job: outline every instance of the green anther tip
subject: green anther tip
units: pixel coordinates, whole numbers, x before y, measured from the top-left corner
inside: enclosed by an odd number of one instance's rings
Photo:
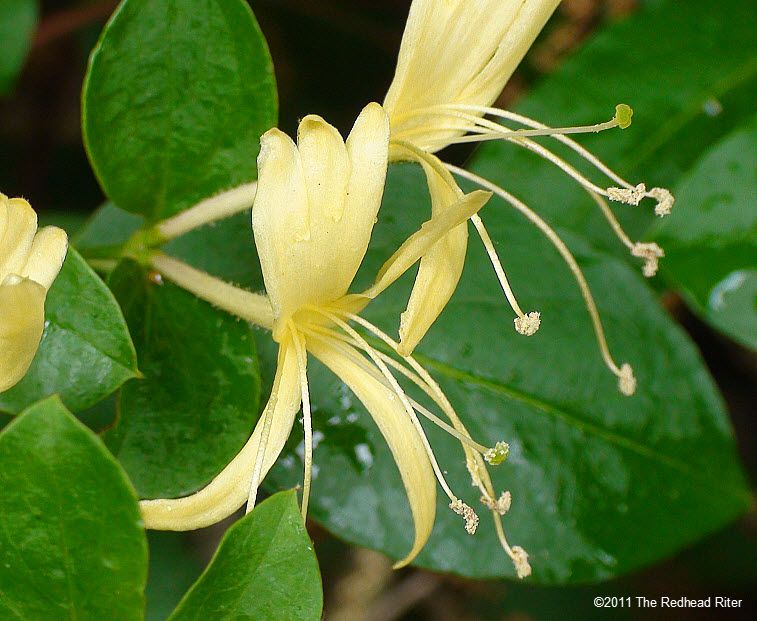
[[[488,450],[485,456],[486,461],[491,465],[498,465],[504,462],[507,458],[509,454],[509,445],[504,442],[497,442],[494,448]]]
[[[615,119],[618,125],[621,129],[625,129],[631,125],[633,113],[632,109],[629,105],[625,104],[618,104],[615,109]]]

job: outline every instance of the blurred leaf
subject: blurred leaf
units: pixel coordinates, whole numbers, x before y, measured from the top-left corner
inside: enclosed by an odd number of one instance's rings
[[[142,497],[167,497],[184,495],[208,483],[236,454],[248,437],[258,413],[260,382],[255,345],[250,326],[227,315],[218,313],[210,305],[168,282],[157,283],[136,263],[125,261],[110,275],[109,283],[122,307],[137,346],[140,368],[146,377],[127,383],[121,391],[118,423],[105,436],[108,445],[124,466]]]
[[[666,257],[662,265],[664,276],[676,287],[682,289],[691,303],[707,320],[746,345],[757,349],[757,211],[754,204],[757,175],[757,116],[749,124],[732,133],[708,151],[682,180],[677,189],[680,207],[654,229],[654,236],[666,250]]]
[[[30,407],[0,434],[0,482],[3,492],[0,498],[0,617],[7,619],[109,619],[114,621],[142,619],[147,565],[147,548],[135,494],[124,473],[97,437],[69,414],[59,400],[54,397]]]
[[[514,333],[512,319],[480,243],[472,239],[462,282],[447,309],[418,349],[419,358],[437,379],[473,435],[487,447],[504,438],[511,444],[511,458],[492,472],[496,489],[513,491],[513,507],[505,520],[510,540],[530,551],[534,574],[530,582],[562,584],[606,579],[658,561],[727,523],[747,509],[751,500],[737,457],[729,421],[714,386],[693,345],[661,308],[636,271],[577,238],[570,240],[595,293],[611,347],[620,362],[630,361],[640,382],[636,396],[628,398],[618,394],[615,377],[603,366],[584,305],[570,274],[557,253],[529,225],[509,211],[488,220],[493,239],[508,241],[503,250],[513,282],[520,283],[520,299],[543,313],[542,329],[530,339]],[[399,558],[410,548],[412,527],[404,491],[389,451],[363,407],[337,379],[314,362],[309,369],[317,442],[311,514],[339,537]],[[514,574],[486,516],[474,537],[467,535],[460,520],[440,497],[436,528],[417,563],[423,567],[477,578]],[[370,277],[426,215],[428,201],[421,172],[407,164],[392,167],[379,220],[361,278]],[[459,444],[427,424],[429,439],[455,493],[483,510],[470,484]],[[367,308],[369,318],[394,334],[408,290],[397,283]],[[301,479],[302,464],[297,450],[279,460],[268,486],[291,486]],[[356,436],[361,431],[365,440],[358,445],[338,440]],[[495,202],[485,210],[502,209]]]
[[[186,592],[202,573],[202,566],[195,550],[191,549],[186,533],[148,531],[149,551],[149,578],[146,590],[147,607],[145,617],[146,621],[165,621]]]
[[[138,373],[136,355],[122,313],[110,291],[73,248],[69,248],[67,257],[59,275],[49,292],[46,303],[46,326],[40,347],[29,371],[19,384],[0,394],[0,410],[15,414],[44,397],[57,393],[69,409],[77,412],[95,404]]]
[[[247,4],[241,0],[124,0],[106,27],[92,55],[84,88],[82,119],[84,137],[92,165],[106,193],[119,207],[154,220],[166,218],[217,192],[254,179],[260,135],[276,124],[276,95],[272,64],[265,41]]]
[[[0,4],[0,40],[2,44],[2,53],[0,53],[0,94],[8,94],[12,89],[18,73],[21,69],[30,48],[38,17],[38,7],[37,0],[3,0]]]
[[[292,490],[274,495],[263,502],[227,531],[210,565],[188,593],[171,616],[170,621],[204,620],[211,619],[221,621],[243,619],[302,621],[316,621],[321,618],[323,602],[320,574],[314,551],[300,514],[296,492]]]
[[[644,181],[649,186],[673,186],[710,146],[754,114],[754,93],[757,86],[757,57],[754,46],[754,3],[750,0],[724,0],[715,7],[709,0],[687,0],[686,5],[671,0],[637,12],[631,17],[601,31],[516,106],[516,111],[553,126],[592,123],[612,117],[615,104],[625,101],[635,110],[631,128],[577,137],[579,141],[633,183]],[[552,165],[510,143],[487,144],[476,153],[471,169],[504,187],[539,211],[554,226],[568,228],[607,248],[623,251],[591,199],[570,179]],[[614,209],[632,237],[642,235],[653,221],[651,199],[637,208],[614,204]],[[544,144],[572,162],[579,161],[556,142],[547,140]],[[614,184],[585,166],[578,166],[603,187]],[[674,210],[685,207],[680,201]]]

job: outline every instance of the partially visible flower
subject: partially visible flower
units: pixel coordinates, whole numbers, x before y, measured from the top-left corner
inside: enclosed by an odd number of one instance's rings
[[[406,490],[415,527],[414,546],[398,566],[411,562],[431,535],[436,509],[436,480],[448,495],[450,508],[464,518],[467,531],[473,532],[479,520],[474,511],[450,490],[418,418],[419,412],[457,438],[463,445],[469,470],[482,495],[493,504],[497,502],[484,462],[500,463],[508,453],[503,442],[490,450],[473,441],[439,388],[423,367],[410,357],[398,360],[371,346],[349,323],[355,322],[397,351],[398,344],[358,314],[366,304],[403,274],[438,241],[480,209],[491,195],[480,190],[459,197],[412,235],[383,266],[372,288],[360,295],[347,292],[365,255],[381,203],[388,160],[389,122],[384,109],[372,103],[363,110],[345,143],[336,129],[317,116],[306,116],[299,125],[297,144],[277,129],[263,135],[258,163],[259,181],[252,212],[254,236],[271,307],[265,310],[265,298],[232,288],[166,257],[155,257],[151,264],[163,274],[221,306],[269,328],[279,346],[278,362],[271,396],[250,439],[229,465],[205,488],[186,498],[141,501],[140,506],[147,528],[170,530],[190,530],[218,522],[247,502],[248,511],[254,504],[259,484],[281,452],[293,426],[297,412],[302,408],[304,432],[304,476],[302,510],[306,514],[311,486],[313,441],[307,365],[308,352],[334,372],[364,404],[390,448]],[[446,423],[403,392],[394,371],[419,386],[452,422]],[[245,299],[254,310],[244,313]]]
[[[44,328],[44,305],[47,292],[60,271],[67,249],[67,237],[64,231],[55,227],[47,227],[37,230],[37,216],[27,201],[20,198],[9,198],[0,192],[0,392],[7,390],[21,380],[26,373],[37,351]]]
[[[586,280],[572,254],[549,225],[523,203],[503,189],[474,174],[441,161],[433,154],[451,144],[496,140],[504,140],[527,149],[556,165],[582,186],[599,207],[617,235],[633,256],[644,259],[643,275],[650,277],[656,273],[658,261],[664,254],[657,244],[631,241],[610,210],[607,199],[636,206],[646,197],[656,200],[655,214],[662,216],[670,212],[674,199],[668,190],[629,184],[566,134],[600,131],[616,127],[625,128],[631,124],[632,109],[621,103],[611,121],[586,127],[551,128],[526,117],[491,107],[560,0],[413,0],[398,58],[397,69],[384,103],[391,122],[390,161],[406,160],[421,163],[426,173],[434,212],[438,212],[462,193],[450,173],[475,183],[499,195],[536,225],[559,251],[577,279],[588,308],[605,364],[618,378],[619,389],[625,394],[632,394],[636,386],[630,366],[617,364],[610,355],[600,320]],[[400,332],[403,351],[409,354],[441,311],[458,283],[464,262],[467,239],[462,225],[423,257]],[[470,218],[482,240],[504,292],[516,316],[513,322],[518,333],[529,336],[538,330],[541,319],[539,312],[524,312],[517,301],[486,228],[478,214]],[[564,144],[611,180],[613,187],[602,187],[592,182],[567,162],[531,138],[548,135]],[[510,122],[522,127],[512,130],[500,122]]]

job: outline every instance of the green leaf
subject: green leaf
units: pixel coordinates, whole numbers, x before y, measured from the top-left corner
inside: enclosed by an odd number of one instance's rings
[[[569,238],[595,294],[611,347],[620,362],[630,361],[640,382],[636,395],[629,398],[618,393],[615,378],[603,365],[578,288],[555,250],[525,221],[493,200],[483,211],[493,239],[497,241],[522,305],[542,312],[543,326],[534,337],[515,334],[512,319],[480,242],[471,236],[465,270],[456,295],[417,351],[420,360],[438,380],[475,439],[487,446],[504,439],[511,444],[510,458],[492,471],[496,490],[512,490],[513,506],[505,521],[509,539],[531,553],[534,583],[562,584],[607,579],[660,560],[738,517],[752,502],[736,453],[732,432],[723,404],[694,346],[660,307],[636,270],[577,239]],[[367,412],[338,379],[313,362],[309,369],[317,441],[311,515],[341,538],[401,558],[411,546],[412,525],[405,495],[393,459]],[[435,454],[455,493],[480,510],[482,522],[474,538],[468,535],[440,492],[436,529],[417,562],[422,567],[474,577],[513,576],[512,566],[498,545],[493,528],[470,484],[459,443],[424,422]],[[402,165],[391,167],[384,202],[361,277],[365,282],[429,213],[424,177],[418,168]],[[408,297],[408,277],[382,294],[366,311],[367,317],[394,335]],[[268,486],[290,486],[301,480],[302,462],[294,449],[277,464],[268,481]]]
[[[38,6],[36,0],[4,0],[0,5],[0,41],[2,41],[2,52],[0,56],[0,94],[8,94],[12,89],[16,78],[24,62],[32,40],[38,17]]]
[[[200,575],[203,568],[200,557],[187,533],[148,531],[149,553],[149,578],[145,592],[147,603],[145,621],[165,621],[187,591]]]
[[[263,502],[227,531],[210,565],[188,593],[171,616],[169,621],[181,621],[214,619],[220,621],[249,619],[261,620],[316,621],[321,618],[323,599],[318,564],[298,508],[296,491],[292,490],[274,495]]]
[[[553,126],[590,124],[611,118],[616,104],[629,103],[635,111],[630,128],[577,137],[578,141],[633,183],[644,181],[649,186],[673,186],[708,147],[753,115],[757,68],[753,29],[754,6],[752,0],[725,0],[718,4],[718,18],[714,20],[710,0],[687,0],[684,11],[680,2],[668,1],[637,12],[632,17],[601,31],[515,107],[516,111]],[[597,245],[623,251],[589,196],[553,165],[510,143],[487,144],[476,153],[471,169],[514,193],[546,218],[552,225],[579,231]],[[640,235],[653,223],[653,201],[646,199],[639,208],[613,204],[613,208],[632,237]],[[573,162],[581,161],[549,138],[543,144]],[[588,167],[580,167],[603,187],[614,184]],[[680,200],[674,209],[686,208]]]
[[[0,410],[16,414],[41,398],[57,393],[69,409],[77,411],[90,407],[114,391],[127,380],[137,375],[136,356],[121,310],[109,290],[73,248],[69,248],[62,270],[49,292],[46,303],[46,326],[40,347],[29,371],[19,384],[0,395]]]
[[[121,305],[133,335],[144,378],[127,383],[120,394],[118,423],[106,436],[106,442],[128,472],[141,496],[153,498],[185,495],[208,483],[236,454],[249,436],[258,413],[260,382],[255,345],[250,326],[214,309],[208,304],[168,282],[156,282],[137,264],[128,261],[121,264],[110,276],[109,283]]]
[[[746,345],[757,349],[757,212],[754,208],[754,190],[757,171],[757,116],[751,122],[728,136],[707,152],[678,186],[677,193],[681,207],[666,218],[654,230],[654,236],[665,249],[666,257],[662,265],[663,274],[672,285],[683,290],[690,302],[707,320]]]
[[[143,618],[147,560],[147,546],[135,494],[123,471],[96,436],[70,415],[58,399],[53,397],[28,409],[0,434],[0,483],[3,491],[0,502],[0,617],[7,619],[43,619],[47,621],[77,619],[139,620]]]
[[[272,64],[265,41],[247,3],[239,0],[124,0],[106,27],[92,55],[83,93],[83,132],[92,165],[107,195],[122,208],[154,220],[168,217],[217,192],[254,179],[260,134],[276,124],[276,95]]]

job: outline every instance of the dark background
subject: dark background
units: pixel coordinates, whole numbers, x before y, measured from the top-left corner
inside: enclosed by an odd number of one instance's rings
[[[755,516],[753,511],[740,522],[665,563],[617,581],[584,587],[544,588],[505,582],[474,582],[411,569],[393,572],[387,559],[377,553],[348,547],[310,523],[324,578],[327,620],[332,621],[448,620],[637,619],[755,619],[755,601],[752,592],[757,574],[757,544]],[[0,99],[0,191],[29,199],[44,221],[58,223],[72,232],[104,198],[91,171],[80,139],[79,96],[88,54],[116,1],[43,1],[39,28],[29,57],[13,94]],[[280,127],[291,134],[303,115],[317,112],[345,132],[365,102],[381,98],[390,81],[410,0],[250,0],[269,43],[277,75],[280,103]],[[663,295],[663,304],[681,322],[699,346],[728,403],[747,472],[755,473],[753,411],[757,357],[714,331],[692,316],[673,292]],[[601,25],[636,10],[638,0],[565,0],[500,98],[500,105],[512,104],[545,74],[551,71]],[[223,528],[214,528],[187,535],[151,535],[151,580],[148,590],[148,619],[163,619],[210,557]],[[720,595],[744,600],[739,609],[638,609],[598,610],[591,603],[596,595],[703,598]],[[446,159],[463,163],[470,151],[461,147]]]

